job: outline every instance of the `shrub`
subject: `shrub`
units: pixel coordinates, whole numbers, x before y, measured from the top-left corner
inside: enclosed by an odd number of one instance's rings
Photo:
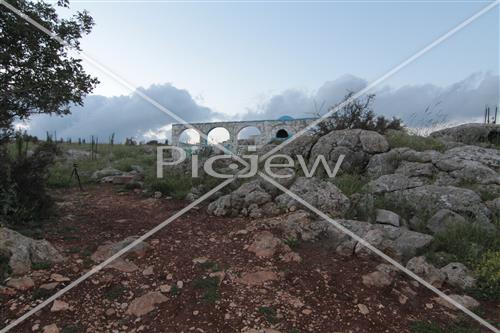
[[[2,282],[12,273],[11,269],[9,265],[9,258],[6,256],[0,254],[0,282]]]
[[[342,102],[331,108],[334,109],[349,100],[350,100],[337,111],[318,124],[318,128],[317,130],[320,135],[326,134],[334,130],[353,129],[360,129],[376,131],[380,133],[385,133],[388,129],[401,130],[403,126],[400,119],[394,118],[389,120],[382,116],[376,117],[372,107],[373,102],[375,98],[374,94],[369,95],[364,98],[351,99],[355,92],[349,92],[344,98]]]
[[[184,199],[187,194],[190,190],[192,186],[192,181],[191,177],[183,176],[180,175],[176,176],[167,175],[161,179],[154,179],[151,181],[150,188],[151,191],[158,191],[165,195],[171,196],[176,199]]]
[[[500,251],[488,251],[483,255],[482,259],[476,268],[477,279],[477,283],[476,287],[477,291],[482,298],[486,298],[496,300],[500,300]]]
[[[19,153],[13,158],[4,147],[0,147],[0,197],[1,201],[0,212],[0,222],[17,229],[27,226],[39,225],[50,216],[52,205],[52,201],[46,191],[46,183],[48,172],[48,168],[53,162],[58,151],[57,146],[53,143],[49,142],[45,142],[38,145],[31,156],[27,156],[27,154]]]
[[[332,182],[347,196],[351,196],[352,194],[361,192],[364,185],[369,181],[361,175],[357,174],[351,174],[345,173],[340,175],[339,175],[332,179]]]

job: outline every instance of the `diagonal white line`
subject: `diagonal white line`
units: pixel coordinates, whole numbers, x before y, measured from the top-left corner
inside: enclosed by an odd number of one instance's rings
[[[139,96],[147,102],[162,112],[173,118],[180,123],[181,123],[190,129],[196,130],[200,135],[202,137],[208,141],[208,136],[202,132],[197,130],[196,128],[175,113],[168,109],[136,87],[114,71],[109,68],[84,51],[75,49],[67,42],[56,34],[48,29],[4,0],[0,0],[0,3],[20,17],[62,45],[71,49],[80,55],[84,59],[102,72],[110,77],[123,86]],[[246,167],[249,166],[247,162],[219,143],[215,143],[214,145],[237,160]]]
[[[368,84],[365,88],[354,94],[348,99],[338,105],[311,123],[303,129],[265,154],[261,156],[259,160],[263,161],[310,130],[318,124],[334,113],[338,111],[349,103],[365,94],[369,91],[424,55],[428,52],[448,39],[479,18],[491,10],[500,3],[500,0],[495,0],[488,5],[441,36],[401,63],[377,79]]]
[[[7,332],[45,307],[58,298],[104,268],[106,266],[130,250],[141,242],[144,241],[168,225],[176,219],[184,214],[194,207],[202,202],[213,194],[221,189],[236,179],[236,177],[226,180],[199,198],[176,213],[128,245],[119,251],[78,278],[32,309],[0,330],[0,333],[4,333]]]
[[[364,246],[374,253],[388,262],[436,294],[459,309],[482,325],[494,332],[499,333],[500,331],[488,322],[471,311],[458,302],[454,300],[432,285],[393,259],[347,228],[300,197],[280,184],[264,173],[259,171],[259,175],[264,179],[295,200],[299,202],[332,225],[336,228]]]

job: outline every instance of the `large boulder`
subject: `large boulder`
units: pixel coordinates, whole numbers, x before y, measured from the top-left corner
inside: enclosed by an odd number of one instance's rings
[[[411,178],[401,174],[387,174],[389,175],[384,175],[368,183],[364,188],[368,193],[377,194],[392,193],[390,192],[400,191],[420,187],[425,185],[426,181],[420,178],[415,177],[411,177]]]
[[[346,129],[333,131],[319,138],[311,150],[309,163],[312,164],[316,158],[320,155],[324,156],[329,163],[331,169],[333,169],[340,155],[346,155],[341,166],[341,170],[347,170],[351,171],[355,169],[361,170],[364,169],[372,154],[381,153],[385,152],[389,150],[389,145],[385,137],[376,132],[356,129]]]
[[[316,178],[298,177],[294,184],[290,188],[289,190],[308,203],[325,213],[335,217],[343,216],[349,208],[350,204],[348,197],[343,194],[333,183]],[[275,201],[279,207],[291,211],[297,210],[302,205],[287,194],[284,193],[276,197]]]
[[[484,226],[490,225],[489,220],[491,213],[483,203],[479,195],[475,192],[468,189],[449,186],[423,185],[422,186],[389,192],[385,193],[385,198],[391,201],[395,204],[406,207],[418,215],[424,215],[431,216],[441,209],[447,209],[474,220],[480,223]]]
[[[492,149],[475,146],[460,146],[448,150],[443,154],[434,158],[432,163],[436,164],[440,161],[452,160],[453,161],[471,161],[478,162],[491,169],[496,170],[500,170],[500,150],[496,149]]]
[[[57,249],[46,240],[34,240],[8,228],[0,227],[0,254],[9,257],[9,266],[11,267],[13,274],[20,275],[29,272],[33,263],[57,263],[62,262],[64,258]]]
[[[436,131],[430,134],[431,137],[438,138],[447,141],[461,142],[467,144],[492,143],[497,144],[500,140],[500,125],[491,124],[469,123]]]
[[[462,289],[466,289],[470,288],[474,286],[476,282],[476,280],[464,265],[460,263],[451,263],[441,268],[441,271],[446,275],[446,280],[450,285],[458,287]]]
[[[441,287],[446,278],[445,274],[437,268],[431,264],[427,262],[425,257],[419,256],[420,257],[415,257],[408,261],[406,268],[413,272],[425,280],[432,285],[437,288]]]
[[[427,224],[427,228],[434,233],[438,233],[443,232],[454,226],[463,225],[467,223],[465,218],[458,214],[450,210],[446,209],[442,209],[437,212],[428,220]]]

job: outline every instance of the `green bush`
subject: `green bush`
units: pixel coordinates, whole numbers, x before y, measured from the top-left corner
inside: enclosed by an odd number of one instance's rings
[[[176,199],[184,199],[187,194],[190,190],[192,186],[192,178],[187,176],[178,175],[178,176],[169,175],[165,175],[163,179],[153,179],[149,185],[150,191],[158,191],[165,195],[171,196]]]
[[[368,183],[368,180],[360,174],[355,174],[345,173],[337,176],[331,180],[342,192],[344,195],[351,196],[352,194],[361,192],[364,185]]]
[[[482,259],[476,268],[477,282],[476,289],[480,296],[484,298],[496,300],[500,300],[500,251],[488,251],[483,255]]]
[[[419,151],[431,150],[444,151],[446,147],[442,142],[434,138],[408,134],[407,132],[403,131],[392,131],[386,135],[386,139],[387,139],[391,148],[395,148],[406,147]]]

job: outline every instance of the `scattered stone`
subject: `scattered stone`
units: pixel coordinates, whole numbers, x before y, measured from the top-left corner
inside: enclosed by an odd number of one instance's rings
[[[184,285],[183,281],[179,280],[181,281],[177,281],[176,286],[180,289],[182,289]]]
[[[160,287],[160,291],[163,293],[169,293],[171,290],[171,286],[166,284],[165,285],[161,285]]]
[[[271,271],[259,271],[255,272],[251,272],[243,273],[241,277],[236,281],[242,284],[250,286],[261,285],[265,283],[270,281],[274,281],[279,279],[278,275],[275,272]]]
[[[14,289],[23,291],[28,290],[34,288],[35,284],[33,280],[29,277],[21,277],[19,278],[13,278],[7,281],[6,285],[9,287],[14,288]]]
[[[58,312],[65,311],[69,310],[69,304],[63,301],[57,300],[55,300],[51,308],[51,312]]]
[[[66,282],[70,281],[70,279],[62,275],[57,273],[52,273],[50,277],[52,281],[59,282]]]
[[[418,256],[420,257],[415,257],[408,261],[406,268],[418,275],[432,285],[437,288],[441,287],[446,278],[445,274],[441,271],[431,264],[427,262],[424,256]]]
[[[382,288],[391,285],[393,281],[393,279],[390,274],[379,271],[375,271],[362,276],[362,281],[365,286],[370,287]]]
[[[145,276],[150,276],[154,274],[154,266],[149,266],[141,273]]]
[[[367,306],[363,304],[359,303],[358,305],[357,303],[357,306],[361,314],[366,315],[370,312]]]
[[[60,331],[60,330],[56,324],[52,324],[50,325],[44,326],[42,330],[43,333],[59,333]]]
[[[39,289],[50,290],[48,291],[55,289],[59,284],[59,282],[51,282],[53,283],[48,283],[40,285]]]
[[[192,260],[194,262],[192,263],[198,264],[202,264],[208,261],[209,259],[206,257],[198,257],[200,258],[196,258]]]
[[[275,237],[271,232],[267,231],[262,231],[255,236],[254,241],[247,249],[249,251],[255,253],[256,256],[261,257],[272,257],[275,253],[277,249],[281,244],[281,240]]]
[[[476,284],[476,279],[472,276],[468,270],[463,264],[459,263],[451,263],[441,268],[441,271],[446,275],[446,280],[450,285],[458,287],[462,289],[467,289],[472,287]]]
[[[135,299],[130,303],[126,312],[129,315],[133,315],[139,317],[144,315],[154,310],[156,305],[168,301],[168,298],[159,292],[150,292]]]
[[[312,312],[312,310],[310,309],[303,309],[301,312],[305,315],[310,315]]]
[[[461,295],[453,294],[448,296],[450,297],[450,298],[468,309],[472,309],[477,308],[480,304],[478,301],[471,297],[467,295]],[[440,297],[436,297],[432,299],[441,305],[442,305],[450,309],[452,309],[459,310],[456,306],[451,303]]]

